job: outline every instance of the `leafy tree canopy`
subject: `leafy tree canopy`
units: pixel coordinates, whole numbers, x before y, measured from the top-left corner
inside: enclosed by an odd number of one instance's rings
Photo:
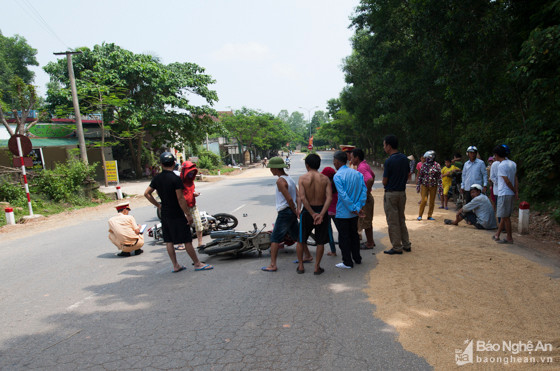
[[[383,136],[392,133],[398,135],[401,151],[418,155],[429,149],[435,150],[440,158],[465,149],[468,145],[477,145],[483,157],[488,157],[496,144],[507,143],[512,149],[512,157],[518,164],[521,185],[529,196],[535,198],[560,198],[560,145],[560,127],[557,123],[560,115],[560,2],[556,0],[539,0],[530,2],[519,0],[500,1],[480,0],[467,2],[459,0],[416,0],[405,2],[378,0],[362,0],[352,18],[351,25],[355,31],[352,41],[353,51],[346,59],[343,66],[347,85],[338,98],[328,101],[328,112],[333,121],[323,127],[327,136],[372,149],[379,157],[385,157],[381,147]]]
[[[0,120],[11,135],[16,134],[20,134],[25,135],[28,131],[37,121],[27,123],[26,120],[30,110],[36,107],[38,101],[35,88],[32,84],[34,77],[34,73],[27,67],[39,65],[35,57],[37,51],[27,44],[26,39],[18,35],[11,37],[3,36],[0,31]],[[16,131],[12,130],[6,121],[5,112],[13,112],[16,118]],[[22,115],[17,115],[18,110]]]
[[[141,171],[140,159],[145,137],[152,136],[156,147],[163,145],[171,147],[189,144],[193,146],[201,141],[207,135],[219,131],[219,124],[211,118],[217,114],[211,106],[218,100],[216,92],[208,87],[215,82],[209,75],[205,74],[203,68],[193,63],[172,63],[164,66],[156,57],[144,54],[136,54],[113,44],[104,44],[92,48],[80,48],[81,54],[74,56],[74,68],[77,84],[87,91],[90,83],[90,90],[102,89],[118,93],[119,103],[111,108],[114,121],[111,125],[111,130],[114,136],[127,140],[139,175]],[[44,68],[51,78],[47,93],[47,105],[53,113],[62,107],[71,107],[68,74],[65,59],[50,63]],[[195,95],[205,99],[206,104],[198,106],[190,103],[190,97]],[[81,99],[80,105],[86,104],[87,93]]]

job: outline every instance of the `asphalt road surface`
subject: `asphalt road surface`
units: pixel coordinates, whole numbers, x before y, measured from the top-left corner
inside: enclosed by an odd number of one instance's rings
[[[262,272],[260,268],[269,264],[269,254],[249,254],[241,258],[200,256],[215,267],[213,271],[195,272],[185,252],[178,252],[179,262],[189,268],[175,275],[164,247],[146,236],[145,254],[125,258],[115,257],[116,249],[107,238],[107,219],[93,219],[88,222],[0,243],[0,299],[2,314],[0,321],[0,370],[42,369],[57,370],[92,369],[106,370],[149,369],[255,370],[289,369],[362,370],[422,370],[431,368],[424,359],[404,350],[396,340],[397,335],[391,327],[373,316],[374,308],[363,291],[367,284],[368,274],[376,265],[375,254],[363,252],[363,263],[350,270],[340,270],[334,267],[341,259],[324,255],[322,265],[326,271],[322,276],[314,276],[311,264],[302,275],[296,274],[295,245],[280,251],[277,273]],[[244,179],[232,179],[200,185],[199,209],[212,213],[225,212],[235,214],[241,223],[238,229],[251,229],[252,223],[272,225],[276,215],[274,204],[275,176]],[[155,207],[134,208],[132,212],[139,223],[156,223]],[[305,172],[302,155],[294,155],[289,173],[296,178]],[[323,153],[324,165],[332,166],[332,153]]]

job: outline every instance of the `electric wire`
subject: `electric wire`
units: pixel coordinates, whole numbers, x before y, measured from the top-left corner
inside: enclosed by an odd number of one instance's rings
[[[63,45],[69,50],[71,49],[56,33],[45,20],[37,10],[30,2],[29,0],[12,0],[22,8],[24,12],[33,18],[42,28],[53,36]],[[26,5],[27,9],[23,6]]]

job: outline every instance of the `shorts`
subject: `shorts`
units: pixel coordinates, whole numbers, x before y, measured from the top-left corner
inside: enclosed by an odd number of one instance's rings
[[[504,196],[498,196],[497,203],[497,215],[495,215],[499,218],[506,218],[510,217],[513,211],[514,200],[514,196],[512,195],[508,195]]]
[[[358,221],[358,231],[360,231],[365,229],[372,228],[373,215],[374,209],[374,199],[371,193],[367,194],[366,202],[362,210],[365,214],[365,218],[359,218]]]
[[[271,243],[282,243],[287,233],[294,241],[298,240],[299,230],[297,217],[289,207],[288,207],[278,212],[278,213],[270,239]]]
[[[179,244],[192,242],[192,237],[190,227],[186,218],[187,217],[183,217],[173,218],[162,218],[161,223],[162,221],[163,242],[168,243]]]
[[[299,236],[299,242],[306,243],[312,231],[315,230],[315,240],[318,245],[324,245],[330,241],[329,234],[331,226],[330,219],[329,215],[325,215],[321,224],[317,225],[313,225],[314,221],[313,218],[309,212],[305,208],[300,215]],[[310,206],[315,212],[320,213],[323,207],[324,206]]]
[[[466,213],[461,213],[461,217],[468,222],[473,225],[478,229],[485,229],[484,227],[477,222],[477,218],[476,214],[473,213],[475,212],[470,211]]]
[[[198,209],[196,204],[192,207],[188,207],[188,210],[193,219],[193,222],[196,232],[203,232],[203,228],[199,210]]]

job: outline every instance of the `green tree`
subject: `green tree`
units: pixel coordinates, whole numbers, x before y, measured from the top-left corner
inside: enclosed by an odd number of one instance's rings
[[[385,156],[379,147],[384,134],[397,134],[402,152],[420,154],[429,149],[435,149],[440,158],[462,150],[469,145],[477,145],[483,157],[489,155],[496,144],[507,143],[513,148],[513,157],[518,163],[521,183],[532,198],[560,197],[560,177],[557,164],[560,160],[558,117],[560,111],[559,86],[559,44],[560,2],[556,0],[538,0],[531,2],[519,0],[476,0],[467,2],[459,0],[415,0],[407,2],[384,0],[362,0],[352,18],[351,25],[355,31],[352,41],[353,53],[345,59],[343,67],[347,84],[338,98],[328,101],[329,114],[334,120],[324,127],[332,139],[336,132],[357,133],[353,144],[371,147],[379,156]],[[334,116],[343,112],[349,115],[344,121]]]
[[[38,98],[36,94],[35,87],[31,85],[34,78],[34,73],[27,67],[39,65],[35,57],[37,51],[27,44],[26,39],[18,35],[11,37],[4,37],[0,31],[0,120],[11,135],[18,134],[25,135],[32,126],[36,124],[37,119],[30,123],[25,122],[31,109],[36,108]],[[16,119],[16,129],[12,130],[8,124],[4,112],[11,112]]]
[[[155,148],[164,145],[170,147],[180,147],[188,143],[193,147],[204,139],[207,133],[211,134],[219,130],[219,124],[211,119],[217,114],[211,107],[217,100],[217,93],[208,87],[215,81],[205,73],[203,68],[193,63],[172,63],[164,66],[155,56],[133,53],[114,44],[95,45],[93,49],[81,48],[82,54],[75,56],[74,66],[77,83],[81,80],[87,80],[91,73],[103,77],[101,85],[123,89],[125,93],[126,103],[121,106],[111,126],[112,135],[126,142],[137,173],[141,174],[142,165],[141,160],[146,137],[152,136]],[[68,85],[67,71],[63,60],[46,65],[45,71],[50,74],[51,80],[47,94],[47,101],[52,111],[61,106],[69,106],[67,91]],[[195,95],[203,98],[207,104],[197,106],[190,103],[190,97]]]
[[[244,146],[251,150],[253,157],[257,152],[264,153],[273,152],[282,148],[286,143],[291,141],[295,138],[294,134],[286,123],[269,113],[265,113],[244,107],[240,110],[235,111],[233,115],[223,116],[222,121],[229,135],[236,139],[240,145]]]

